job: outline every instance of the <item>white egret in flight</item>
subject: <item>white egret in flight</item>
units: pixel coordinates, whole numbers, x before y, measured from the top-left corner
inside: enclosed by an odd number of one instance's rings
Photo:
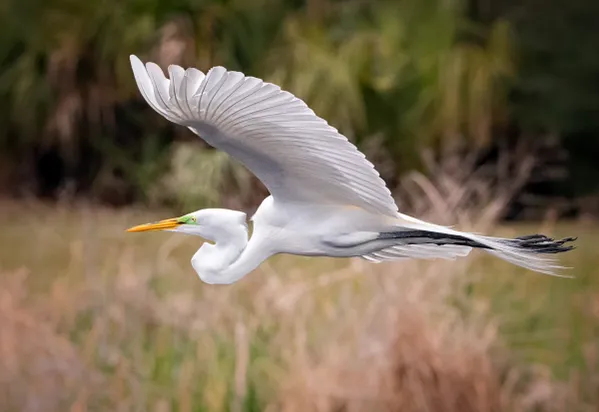
[[[135,56],[131,56],[132,69],[141,94],[153,109],[170,121],[188,128],[212,146],[229,154],[257,176],[270,192],[253,215],[253,233],[249,241],[246,213],[218,208],[200,210],[183,216],[129,228],[130,232],[161,230],[197,235],[215,243],[204,243],[191,259],[192,266],[202,280],[210,284],[228,284],[238,281],[272,255],[283,253],[307,256],[359,257],[376,262],[408,258],[438,258],[453,259],[466,255],[476,247],[514,264],[542,273],[556,275],[555,270],[561,268],[545,256],[573,249],[565,244],[576,239],[554,240],[541,234],[512,239],[484,236],[460,231],[422,221],[400,213],[390,192],[374,167],[356,147],[324,120],[318,117],[302,100],[272,84],[222,67],[214,67],[206,74],[194,68],[184,69],[174,64],[168,67],[169,79],[155,63],[144,64]]]

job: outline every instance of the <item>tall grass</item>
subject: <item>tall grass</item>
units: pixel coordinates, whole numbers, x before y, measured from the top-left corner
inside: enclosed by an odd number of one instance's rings
[[[412,261],[375,265],[358,260],[307,259],[283,256],[270,260],[241,282],[221,288],[200,283],[188,262],[199,241],[190,237],[165,234],[132,235],[122,232],[129,225],[168,214],[130,209],[119,212],[83,206],[73,208],[9,203],[1,205],[0,264],[0,410],[9,411],[355,411],[533,411],[596,410],[597,372],[593,349],[597,349],[597,283],[589,275],[596,262],[590,242],[598,235],[582,233],[581,248],[573,257],[580,280],[549,279],[478,255],[456,261]],[[531,342],[533,348],[523,349],[514,338],[517,332],[534,338],[549,325],[559,328],[553,335],[567,335],[589,327],[580,339],[586,348],[557,348]],[[546,309],[548,317],[568,309],[579,324],[563,324],[543,316]],[[558,376],[563,359],[581,353],[589,357]],[[549,356],[526,356],[535,347]],[[569,308],[570,303],[580,300],[593,305]],[[554,292],[549,301],[544,294]]]

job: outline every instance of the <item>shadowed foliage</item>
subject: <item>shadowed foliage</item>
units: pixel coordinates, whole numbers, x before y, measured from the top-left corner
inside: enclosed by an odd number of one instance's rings
[[[560,184],[567,175],[547,165],[555,160],[577,177],[595,174],[593,118],[599,109],[591,81],[599,69],[594,53],[588,53],[595,11],[589,2],[580,1],[540,6],[533,0],[515,4],[507,0],[461,2],[457,0],[348,1],[234,0],[129,0],[120,2],[57,0],[6,0],[0,10],[3,35],[0,41],[0,142],[1,152],[0,189],[16,194],[50,196],[79,194],[116,204],[138,201],[182,205],[189,203],[173,193],[155,197],[157,180],[176,179],[181,144],[189,143],[215,171],[227,168],[221,159],[183,128],[173,127],[146,106],[135,87],[127,56],[133,53],[157,62],[164,70],[171,62],[204,70],[218,64],[275,82],[301,97],[319,114],[357,143],[374,162],[392,189],[401,175],[415,169],[428,173],[421,151],[430,149],[435,156],[468,152],[482,162],[496,159],[497,147],[522,150],[524,140],[549,172],[540,172],[523,192],[563,194],[573,197],[593,192],[593,184]],[[206,198],[201,203],[214,202],[213,193],[219,193],[219,201],[252,207],[256,199],[249,195],[236,196],[237,178],[246,179],[235,172],[213,182],[204,179]],[[538,149],[547,146],[567,149],[572,156],[568,163]],[[255,190],[262,187],[254,180],[250,180]],[[544,30],[554,22],[556,30]],[[539,205],[538,199],[524,205]]]

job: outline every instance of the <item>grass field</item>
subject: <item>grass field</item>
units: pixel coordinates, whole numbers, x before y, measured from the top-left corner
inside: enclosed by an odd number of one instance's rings
[[[268,261],[250,276],[231,286],[210,286],[199,281],[188,262],[201,240],[186,236],[162,233],[128,234],[123,230],[131,225],[171,215],[167,212],[130,209],[118,211],[80,206],[74,208],[7,202],[0,204],[0,408],[5,411],[427,411],[599,411],[599,257],[594,249],[599,239],[599,229],[591,224],[564,223],[551,228],[534,225],[496,228],[495,232],[510,235],[543,232],[552,236],[578,235],[578,249],[562,257],[575,279],[549,277],[531,273],[477,252],[459,261],[413,261],[376,265],[359,260],[314,259],[279,256]]]

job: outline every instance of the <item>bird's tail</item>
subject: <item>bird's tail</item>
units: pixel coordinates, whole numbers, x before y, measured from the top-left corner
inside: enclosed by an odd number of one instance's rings
[[[577,238],[569,237],[557,240],[539,234],[510,238],[494,237],[456,231],[446,227],[436,225],[410,218],[394,230],[379,233],[379,239],[396,240],[391,247],[373,253],[363,258],[376,261],[390,260],[409,257],[418,258],[442,258],[451,259],[468,254],[472,248],[477,248],[518,266],[542,273],[555,276],[564,276],[557,273],[558,269],[567,269],[559,265],[554,256],[560,253],[567,252],[575,247],[569,243],[574,242]]]
[[[555,271],[566,268],[558,264],[557,259],[548,256],[573,250],[574,246],[569,244],[577,239],[573,237],[569,237],[557,240],[538,234],[525,236],[519,237],[513,239],[489,238],[487,242],[491,247],[486,250],[487,252],[516,265],[535,271],[555,276],[562,276]]]

